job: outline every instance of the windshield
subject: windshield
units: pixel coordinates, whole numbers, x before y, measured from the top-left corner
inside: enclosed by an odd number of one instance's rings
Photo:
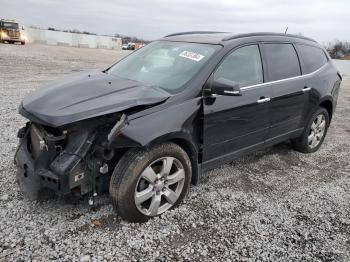
[[[3,27],[9,29],[18,29],[18,23],[4,22],[3,23]]]
[[[219,47],[216,45],[176,42],[156,41],[142,48],[119,62],[109,69],[108,73],[123,78],[139,81],[151,85],[155,85],[171,93],[178,91],[184,84],[194,77],[194,76]]]

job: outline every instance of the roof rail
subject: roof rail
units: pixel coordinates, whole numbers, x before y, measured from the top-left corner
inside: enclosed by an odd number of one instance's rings
[[[187,32],[182,32],[170,34],[165,36],[166,37],[176,36],[181,35],[196,34],[208,34],[223,33],[228,33],[226,32],[210,31],[189,31]]]
[[[226,41],[240,38],[256,36],[281,36],[297,38],[307,40],[314,42],[316,42],[315,40],[310,38],[298,35],[279,33],[263,32],[259,32],[257,33],[253,33],[239,34],[228,36],[222,39],[222,41]]]

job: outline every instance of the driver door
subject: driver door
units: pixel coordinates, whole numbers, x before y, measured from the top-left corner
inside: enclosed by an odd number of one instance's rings
[[[212,94],[204,97],[203,107],[204,111],[203,157],[204,169],[207,163],[209,166],[221,163],[233,158],[257,149],[263,145],[268,133],[270,125],[270,113],[269,115],[271,90],[269,84],[263,84],[264,75],[262,61],[258,44],[252,44],[234,49],[230,54],[226,56],[209,80],[213,84],[216,79],[223,78],[238,83],[240,88],[241,96],[228,96]]]

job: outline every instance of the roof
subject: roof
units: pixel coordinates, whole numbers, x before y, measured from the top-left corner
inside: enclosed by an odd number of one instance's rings
[[[5,22],[12,22],[17,23],[15,20],[9,19],[0,19],[0,21]]]
[[[275,40],[283,40],[290,41],[292,37],[292,39],[296,39],[298,40],[316,42],[315,40],[303,36],[297,35],[277,33],[267,32],[262,32],[242,34],[235,34],[227,32],[203,31],[193,31],[187,32],[176,33],[168,35],[163,38],[165,40],[176,41],[193,42],[200,43],[219,44],[223,44],[229,41],[243,38],[252,37],[257,38],[262,41]]]

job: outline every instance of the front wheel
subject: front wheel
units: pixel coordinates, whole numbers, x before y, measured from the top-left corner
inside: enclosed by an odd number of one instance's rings
[[[176,207],[186,195],[189,190],[192,172],[189,157],[183,149],[174,143],[165,143],[146,150],[132,149],[125,153],[118,163],[112,175],[109,189],[114,208],[123,219],[133,222],[144,222],[153,217],[158,216],[170,209]]]
[[[296,149],[297,150],[304,153],[310,153],[314,152],[318,150],[322,144],[326,136],[330,121],[328,112],[324,107],[320,107],[312,116],[306,126],[301,136],[293,142]]]

